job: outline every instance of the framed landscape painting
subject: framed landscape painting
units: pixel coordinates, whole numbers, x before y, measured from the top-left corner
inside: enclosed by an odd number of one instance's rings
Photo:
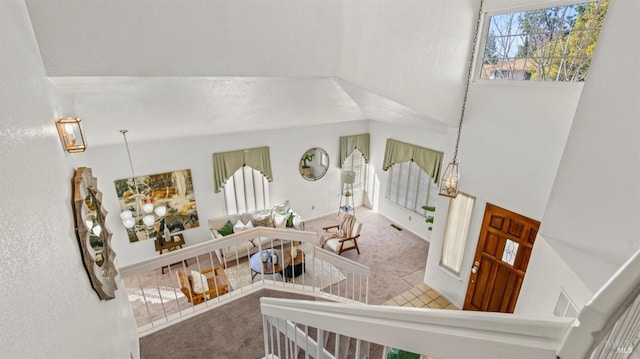
[[[199,226],[199,222],[190,169],[136,177],[135,181],[131,178],[114,180],[121,211],[130,210],[136,223],[127,232],[130,243],[150,238],[156,238],[159,231],[163,230],[162,225],[166,226],[170,232],[178,232]],[[166,211],[163,217],[152,213],[154,220],[152,225],[146,225],[142,223],[142,205],[151,203],[154,208],[165,206]]]

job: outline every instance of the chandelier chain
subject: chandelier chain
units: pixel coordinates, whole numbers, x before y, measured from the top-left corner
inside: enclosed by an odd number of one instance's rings
[[[136,178],[131,156],[126,135],[127,131],[129,130],[120,130],[120,131],[123,135],[129,161],[132,174],[132,178],[134,182],[134,186],[136,191],[136,194],[139,194],[139,190],[137,184],[137,180]]]
[[[458,129],[455,147],[453,158],[453,163],[456,163],[461,133],[464,116],[466,107],[473,66],[473,62],[477,44],[478,37],[480,29],[480,24],[482,16],[483,2],[485,0],[480,0],[480,2],[477,15],[476,24],[471,52],[465,88]]]

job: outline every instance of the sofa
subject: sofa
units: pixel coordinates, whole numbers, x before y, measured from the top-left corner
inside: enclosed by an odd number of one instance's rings
[[[221,239],[227,236],[232,236],[236,233],[248,229],[260,226],[279,228],[290,228],[300,230],[304,230],[304,222],[301,217],[290,208],[289,200],[275,205],[268,209],[263,209],[241,214],[232,214],[207,220],[211,235],[213,240]],[[247,251],[252,254],[258,251],[259,246],[270,245],[272,238],[264,237],[258,237],[249,241],[239,249],[237,246],[228,247],[215,251],[220,264],[235,259],[236,249],[239,255],[246,255]],[[274,244],[279,243],[278,239],[274,239]]]

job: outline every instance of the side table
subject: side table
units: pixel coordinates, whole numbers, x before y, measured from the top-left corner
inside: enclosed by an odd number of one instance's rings
[[[284,274],[285,278],[290,279],[298,276],[305,272],[305,255],[301,248],[297,248],[296,251],[297,255],[292,261],[290,265],[284,270]]]
[[[164,240],[161,245],[156,237],[154,240],[155,250],[159,252],[160,255],[162,255],[163,251],[171,252],[181,248],[185,243],[182,233],[176,234],[170,234],[170,241]],[[163,275],[165,269],[169,266],[164,266],[161,270]],[[188,267],[188,263],[185,259],[184,263],[186,267]],[[172,263],[171,265],[179,264],[182,262]]]

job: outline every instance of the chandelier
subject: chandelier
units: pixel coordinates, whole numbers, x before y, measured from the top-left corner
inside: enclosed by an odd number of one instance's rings
[[[166,205],[154,206],[154,200],[150,195],[150,190],[149,186],[143,183],[141,184],[136,177],[133,166],[130,152],[126,136],[127,130],[120,130],[123,136],[127,152],[131,170],[133,187],[131,189],[133,193],[128,196],[129,201],[134,203],[132,207],[133,210],[127,209],[121,212],[120,216],[123,224],[127,229],[134,232],[145,231],[148,238],[149,232],[153,232],[156,223],[163,219],[167,211]]]
[[[476,22],[476,25],[469,63],[462,107],[459,121],[456,141],[454,153],[452,160],[448,165],[442,177],[440,187],[439,194],[448,197],[455,198],[458,193],[458,186],[460,178],[459,168],[457,160],[458,151],[461,135],[462,125],[464,117],[472,72],[474,56],[478,39],[481,18],[482,16],[483,0],[480,1]]]

